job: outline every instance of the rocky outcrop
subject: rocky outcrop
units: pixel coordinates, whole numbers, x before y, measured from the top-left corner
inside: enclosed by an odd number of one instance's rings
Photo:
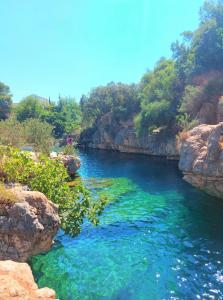
[[[0,300],[41,300],[39,299],[45,300],[49,300],[56,299],[55,293],[52,289],[46,288],[38,289],[33,277],[30,267],[25,263],[19,263],[8,260],[6,261],[0,261]]]
[[[25,262],[30,256],[49,250],[52,244],[53,238],[59,228],[59,219],[57,206],[48,200],[42,193],[38,192],[25,191],[16,188],[12,190],[15,195],[16,201],[5,203],[4,202],[0,203],[0,260],[12,259],[12,260]]]
[[[58,157],[62,163],[63,163],[66,168],[69,175],[75,175],[77,171],[80,167],[81,163],[79,158],[78,157],[73,155],[69,155],[59,154]]]
[[[179,168],[183,172],[185,180],[190,183],[194,186],[199,188],[203,190],[209,194],[223,199],[223,123],[220,123],[216,125],[207,125],[203,124],[196,127],[187,133],[185,140],[181,141],[180,151],[180,155]]]
[[[69,175],[71,176],[75,175],[78,169],[80,168],[81,164],[80,158],[74,155],[68,155],[61,153],[52,152],[50,155],[51,159],[59,159],[63,164],[66,168]]]
[[[121,152],[137,153],[141,153],[151,155],[174,157],[178,156],[178,153],[176,145],[176,130],[158,130],[152,134],[149,134],[138,137],[135,132],[133,120],[131,119],[124,121],[119,120],[114,117],[111,113],[108,113],[102,117],[93,128],[88,129],[81,133],[80,140],[79,139],[80,146],[99,149],[108,149],[117,150]]]

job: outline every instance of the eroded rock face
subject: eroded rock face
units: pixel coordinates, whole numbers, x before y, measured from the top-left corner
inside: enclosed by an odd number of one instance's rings
[[[73,174],[74,176],[79,168],[80,168],[81,162],[79,158],[73,155],[69,155],[59,154],[58,157],[60,160],[64,165],[67,169],[68,174],[72,176]]]
[[[185,180],[195,186],[203,190],[209,194],[223,199],[223,122],[216,125],[200,125],[188,132],[188,136],[185,140],[181,142],[180,150],[180,154],[179,169],[183,172]]]
[[[111,113],[108,113],[102,117],[94,127],[87,130],[81,134],[79,142],[81,146],[85,146],[90,148],[103,149],[108,149],[117,150],[121,152],[136,153],[141,153],[145,154],[161,156],[174,157],[178,156],[178,153],[176,143],[176,131],[161,131],[151,135],[147,134],[138,138],[135,132],[133,120],[131,119],[124,121],[118,120],[114,118]]]
[[[35,300],[40,299],[49,300],[56,299],[55,293],[52,289],[46,288],[38,289],[33,277],[32,272],[28,264],[24,263],[19,263],[8,260],[6,261],[0,261],[0,300]]]
[[[51,152],[50,157],[52,159],[59,159],[61,163],[65,166],[69,175],[71,176],[75,175],[78,169],[80,168],[81,164],[80,158],[74,155],[66,155],[62,153]]]
[[[49,250],[52,244],[53,238],[59,228],[59,219],[57,206],[51,202],[40,192],[26,191],[18,189],[13,190],[16,196],[16,203],[5,206],[1,203],[0,216],[0,260],[5,260],[10,259],[23,262],[27,260],[31,256]]]

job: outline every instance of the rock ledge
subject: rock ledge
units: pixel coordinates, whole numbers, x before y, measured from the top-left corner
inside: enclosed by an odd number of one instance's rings
[[[19,263],[8,260],[6,261],[0,261],[0,300],[38,300],[40,299],[45,300],[49,300],[56,299],[55,293],[52,289],[46,288],[38,289],[33,277],[30,267],[25,263]]]
[[[188,136],[185,140],[181,141],[180,151],[180,155],[179,168],[183,172],[185,180],[194,186],[199,188],[211,195],[219,198],[223,198],[223,122],[216,125],[205,125],[207,124],[200,125],[188,132]]]

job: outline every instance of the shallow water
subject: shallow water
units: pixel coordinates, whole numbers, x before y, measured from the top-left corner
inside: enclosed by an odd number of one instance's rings
[[[184,182],[175,162],[146,156],[122,154],[116,152],[89,150],[81,153],[82,166],[79,173],[86,181],[90,178],[114,178],[112,187],[103,189],[115,195],[111,203],[100,218],[100,225],[96,227],[86,223],[81,234],[73,239],[62,232],[58,234],[56,244],[49,253],[34,257],[31,262],[32,268],[39,286],[47,286],[55,289],[60,300],[125,300],[196,299],[223,299],[223,202],[205,195]]]

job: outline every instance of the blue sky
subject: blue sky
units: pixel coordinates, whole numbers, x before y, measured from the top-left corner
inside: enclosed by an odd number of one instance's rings
[[[138,82],[145,71],[152,68],[158,59],[162,56],[171,56],[170,46],[179,36],[182,31],[195,29],[199,21],[198,15],[199,7],[203,4],[204,0],[0,0],[0,81],[9,85],[15,102],[30,94],[36,94],[56,100],[59,94],[63,96],[74,96],[77,100],[83,94],[87,94],[93,87],[106,84],[110,81],[127,83]]]

